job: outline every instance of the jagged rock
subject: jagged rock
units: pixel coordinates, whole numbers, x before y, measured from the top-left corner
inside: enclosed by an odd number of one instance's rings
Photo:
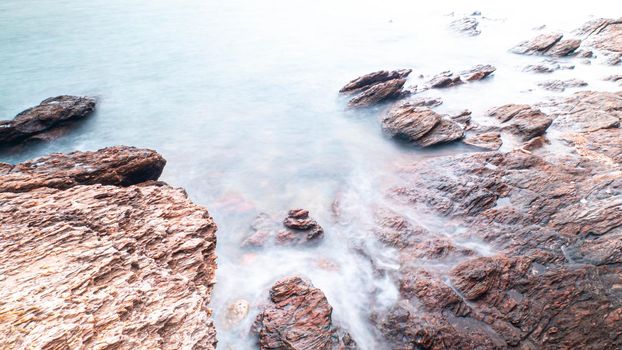
[[[354,108],[368,107],[383,101],[402,97],[403,87],[407,79],[394,79],[388,81],[376,84],[366,89],[357,96],[353,98],[348,102],[348,106]]]
[[[386,114],[382,121],[383,128],[389,135],[411,141],[416,141],[432,130],[441,120],[441,116],[437,113],[426,107],[422,107],[414,106],[407,102],[393,107]]]
[[[463,33],[470,36],[477,36],[482,32],[478,29],[479,21],[472,17],[465,17],[452,21],[449,27],[458,32]]]
[[[554,120],[539,110],[528,105],[523,105],[509,104],[492,109],[488,112],[489,116],[493,117],[501,121],[502,129],[510,132],[519,136],[525,141],[537,136],[543,135]]]
[[[622,18],[620,19],[599,19],[591,21],[583,25],[578,31],[578,33],[586,37],[585,42],[588,45],[602,51],[614,53],[622,53]]]
[[[410,69],[404,69],[400,70],[388,71],[384,70],[375,72],[364,75],[351,81],[339,90],[340,93],[358,93],[378,84],[397,79],[405,79],[413,71]]]
[[[283,224],[287,229],[279,231],[277,234],[277,242],[283,244],[315,243],[323,238],[324,234],[323,228],[314,220],[309,217],[309,211],[302,209],[293,209],[288,212],[288,216],[284,219]]]
[[[618,82],[622,81],[622,75],[611,75],[606,77],[602,80],[614,82]]]
[[[588,85],[586,81],[575,79],[569,79],[565,80],[552,80],[544,81],[537,84],[546,90],[559,92],[563,92],[567,88],[572,88],[583,87]]]
[[[45,187],[64,189],[78,185],[87,185],[96,184],[126,186],[151,180],[157,180],[161,174],[166,162],[157,152],[150,150],[124,146],[116,146],[102,149],[94,152],[74,152],[66,154],[55,153],[13,166],[6,164],[0,169],[0,192],[26,192],[36,188]]]
[[[622,92],[615,93],[605,92],[582,91],[560,100],[556,100],[553,106],[554,110],[551,115],[555,118],[554,126],[562,130],[585,132],[609,128],[616,128],[620,126],[620,121],[622,118]]]
[[[465,138],[463,142],[470,145],[489,150],[498,150],[502,145],[502,141],[501,136],[499,132],[486,132],[470,136]]]
[[[472,112],[466,109],[455,115],[451,115],[450,118],[460,124],[467,126],[470,125]]]
[[[468,70],[461,72],[460,75],[467,81],[472,81],[481,80],[487,77],[497,70],[493,65],[477,65],[472,68]]]
[[[36,186],[30,186],[28,176],[23,175],[22,180],[29,183],[21,186],[10,171],[0,174],[0,227],[0,249],[3,261],[0,265],[0,294],[3,304],[0,320],[0,348],[13,349],[112,349],[148,348],[153,349],[215,349],[216,337],[209,304],[216,265],[215,261],[216,227],[207,210],[190,202],[184,191],[153,181],[130,187],[102,185],[116,178],[117,184],[130,185],[145,178],[121,176],[119,164],[103,155],[134,158],[140,152],[136,149],[116,147],[117,152],[111,153],[110,149],[89,153],[76,153],[63,157],[55,155],[45,159],[58,161],[57,167],[48,164],[38,168],[35,177],[66,179],[71,178],[71,160],[77,168],[88,166],[80,162],[91,160],[91,165],[99,168],[98,177],[89,178],[86,184],[76,177],[71,181],[41,182]],[[36,162],[30,161],[13,169],[32,169]],[[148,153],[142,151],[143,155],[161,159]]]
[[[411,107],[426,107],[433,108],[439,106],[443,103],[442,99],[439,97],[415,97],[417,98],[412,98],[407,100],[407,101],[402,102],[402,104],[407,105]]]
[[[458,85],[463,83],[459,75],[454,75],[451,71],[446,71],[438,74],[431,79],[428,83],[430,88],[443,88]]]
[[[523,150],[532,151],[543,147],[547,144],[551,144],[550,143],[544,136],[539,136],[534,138],[533,138],[523,144],[521,149]]]
[[[57,97],[49,98],[43,101],[37,106],[28,109],[20,113],[12,120],[0,121],[0,146],[7,146],[27,139],[47,131],[51,129],[64,126],[71,122],[85,117],[95,110],[95,99],[91,97],[83,97],[62,95]]]
[[[522,42],[511,50],[512,52],[520,54],[542,54],[550,49],[562,39],[563,35],[558,33],[551,34],[541,34],[530,40]]]
[[[551,56],[558,57],[562,57],[567,56],[573,53],[578,49],[581,44],[581,40],[577,39],[566,39],[558,41],[555,45],[553,45],[550,49],[546,50],[546,54]]]
[[[388,111],[382,121],[383,129],[391,136],[407,140],[414,143],[419,146],[425,147],[457,140],[463,137],[464,131],[456,122],[442,117],[437,113],[426,107],[415,107],[405,103],[397,106]]]
[[[332,314],[332,308],[321,290],[313,286],[310,282],[296,276],[285,278],[276,282],[270,290],[270,304],[258,315],[252,330],[258,335],[259,348],[263,350],[274,349],[310,350],[357,349],[356,345],[349,335],[334,325],[331,318]]]

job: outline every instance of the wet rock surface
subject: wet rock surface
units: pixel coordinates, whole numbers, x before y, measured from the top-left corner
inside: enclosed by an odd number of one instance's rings
[[[415,211],[444,216],[453,230],[443,233],[395,212],[381,212],[378,227],[379,240],[400,250],[400,266],[393,276],[399,285],[400,300],[391,307],[374,312],[372,320],[391,348],[454,349],[557,349],[561,348],[614,349],[622,346],[622,256],[619,251],[622,234],[622,131],[619,127],[620,93],[596,92],[581,92],[568,97],[561,97],[543,106],[557,138],[568,148],[562,152],[552,149],[547,140],[541,137],[531,139],[534,151],[484,152],[424,159],[402,169],[402,182],[390,191],[389,197]],[[530,105],[508,105],[492,110],[490,114],[502,125],[517,118],[540,119],[544,113]],[[465,247],[463,242],[481,242],[489,247],[486,253]],[[604,123],[604,116],[612,119]]]
[[[495,118],[500,121],[502,130],[507,131],[520,137],[525,141],[537,136],[543,135],[554,120],[542,112],[538,109],[528,105],[509,104],[492,109],[488,113],[488,115]]]
[[[347,94],[358,94],[348,102],[348,107],[356,108],[369,107],[386,100],[396,99],[408,95],[408,92],[403,89],[406,79],[411,72],[410,68],[392,71],[378,71],[365,75],[353,80],[340,89],[340,93]]]
[[[258,335],[258,344],[260,349],[282,349],[309,350],[322,349],[326,350],[335,349],[357,349],[356,345],[348,334],[334,325],[331,318],[332,308],[321,290],[313,286],[309,281],[297,276],[293,276],[277,281],[270,290],[270,304],[257,317],[252,331]]]
[[[56,129],[64,127],[70,123],[85,117],[94,111],[96,102],[94,98],[90,97],[69,96],[65,95],[46,99],[37,106],[27,109],[20,113],[12,120],[0,121],[0,147],[10,146],[34,137],[41,139],[52,138],[60,133],[44,135],[44,133],[56,128]]]
[[[32,161],[12,166],[2,166],[3,171],[0,175],[0,246],[3,262],[0,266],[0,294],[2,301],[0,324],[0,347],[8,349],[40,348],[45,349],[122,349],[137,348],[178,349],[182,348],[215,349],[216,337],[209,304],[216,266],[215,259],[216,227],[207,210],[190,202],[184,191],[156,181],[164,161],[156,152],[123,147],[114,147],[95,152],[83,152],[45,157],[45,164]],[[142,165],[149,169],[149,176],[132,176]],[[159,164],[154,173],[152,160]],[[140,165],[145,158],[152,159]]]
[[[523,42],[514,47],[511,51],[518,54],[543,54],[545,53],[562,39],[563,35],[559,33],[553,33],[551,34],[542,34],[535,37],[529,40]]]
[[[586,81],[575,79],[568,79],[566,80],[549,80],[538,83],[538,87],[539,86],[546,90],[552,91],[561,92],[565,91],[565,89],[570,88],[574,88],[583,87],[588,85]]]
[[[497,70],[493,65],[477,65],[472,68],[468,70],[461,72],[460,75],[467,81],[474,81],[481,80],[487,77]]]
[[[288,245],[315,245],[320,243],[324,236],[324,229],[313,219],[309,216],[309,212],[304,209],[293,209],[288,212],[287,217],[280,223],[267,214],[263,213],[258,215],[251,225],[252,233],[242,243],[243,246],[250,247],[261,247],[267,244]]]
[[[585,42],[590,46],[602,51],[609,53],[622,53],[622,18],[617,19],[599,19],[588,22],[576,31],[585,37]]]
[[[408,103],[402,103],[389,110],[382,120],[383,128],[390,136],[406,140],[422,147],[426,147],[438,144],[450,142],[460,139],[464,136],[464,131],[462,127],[454,121],[446,118],[426,107],[420,107],[414,106]]]
[[[450,71],[445,71],[435,75],[428,83],[429,88],[444,88],[459,85],[464,83],[459,75],[454,74]]]
[[[455,20],[450,23],[450,28],[458,32],[465,34],[469,36],[476,36],[482,33],[478,27],[480,22],[476,18],[472,17],[463,17]]]
[[[476,134],[465,138],[463,142],[469,145],[475,146],[481,148],[491,150],[498,150],[502,145],[502,141],[500,132],[486,132],[484,133]]]

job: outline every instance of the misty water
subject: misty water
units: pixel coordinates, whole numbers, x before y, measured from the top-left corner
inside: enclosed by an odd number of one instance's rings
[[[0,116],[5,120],[48,97],[64,94],[96,96],[98,110],[65,136],[52,142],[33,144],[0,153],[0,161],[14,163],[53,152],[96,149],[119,144],[156,149],[168,162],[161,180],[186,189],[192,200],[207,207],[219,226],[217,282],[211,304],[218,332],[219,348],[246,349],[255,347],[248,331],[260,305],[266,301],[268,288],[280,277],[300,273],[324,291],[332,307],[334,321],[346,327],[363,350],[384,348],[368,321],[371,304],[377,309],[393,304],[398,296],[396,285],[389,278],[377,276],[361,248],[386,269],[397,269],[394,252],[377,244],[372,232],[373,212],[379,206],[392,207],[418,223],[449,235],[454,230],[439,218],[426,216],[390,202],[383,195],[395,182],[396,170],[421,158],[475,151],[465,146],[453,145],[423,150],[392,141],[381,132],[379,120],[383,107],[360,111],[346,110],[347,99],[336,92],[352,78],[381,69],[413,68],[408,85],[418,85],[443,70],[461,71],[477,64],[492,64],[498,69],[491,79],[450,89],[427,91],[419,96],[441,97],[444,102],[437,111],[450,114],[469,108],[478,121],[486,109],[507,103],[533,103],[554,95],[572,94],[578,88],[555,94],[537,87],[537,82],[549,79],[580,78],[590,84],[582,90],[614,90],[618,86],[601,78],[620,70],[597,62],[587,65],[574,61],[575,69],[558,71],[544,76],[522,72],[523,66],[540,62],[543,58],[512,55],[507,49],[540,33],[536,28],[546,24],[545,32],[570,32],[589,19],[621,12],[622,5],[614,0],[572,3],[565,1],[523,1],[510,3],[495,1],[277,1],[121,0],[1,0],[0,5]],[[249,223],[261,212],[282,221],[289,208],[306,208],[325,229],[325,239],[318,247],[268,247],[258,250],[243,249],[240,244],[251,232]],[[448,29],[450,21],[480,10],[480,36],[469,37]],[[242,299],[251,303],[249,315],[239,324],[229,325],[224,320],[229,303]],[[484,255],[494,253],[494,249],[480,242],[458,242]]]

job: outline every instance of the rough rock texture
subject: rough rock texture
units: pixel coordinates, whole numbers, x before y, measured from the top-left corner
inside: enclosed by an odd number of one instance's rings
[[[18,164],[14,166],[4,163],[0,170],[1,181],[0,182],[0,192],[25,192],[42,187],[64,189],[79,185],[101,184],[106,185],[128,186],[134,184],[151,180],[157,180],[161,174],[166,163],[163,157],[153,150],[122,146],[116,146],[102,149],[94,152],[74,152],[66,154],[52,154]]]
[[[470,17],[464,17],[459,19],[455,20],[450,23],[450,28],[458,32],[471,36],[476,36],[481,34],[481,30],[478,28],[479,22],[476,18]]]
[[[583,87],[588,85],[586,81],[575,79],[568,79],[566,80],[549,80],[538,83],[538,87],[539,86],[546,90],[559,92],[563,92],[567,88],[572,88]]]
[[[581,40],[577,39],[564,39],[566,40],[561,40],[554,45],[546,51],[546,54],[551,56],[558,57],[562,57],[570,55],[576,51],[581,45]]]
[[[481,80],[487,77],[497,70],[493,65],[476,65],[470,69],[462,72],[459,74],[467,81],[472,81]]]
[[[532,65],[528,65],[523,68],[523,71],[527,72],[540,73],[550,73],[562,69],[574,69],[576,66],[569,64],[561,64],[557,60],[553,59],[544,59],[541,63]]]
[[[406,79],[394,79],[382,83],[376,84],[366,89],[357,96],[353,98],[348,102],[348,106],[354,108],[369,107],[386,100],[395,99],[403,96],[403,89]]]
[[[548,114],[555,119],[550,135],[563,143],[550,148],[543,138],[532,139],[541,145],[537,153],[516,150],[508,153],[486,152],[428,158],[401,168],[401,180],[388,195],[410,213],[443,216],[447,225],[430,226],[413,218],[413,214],[405,215],[384,211],[377,220],[379,241],[399,249],[399,269],[391,275],[399,285],[400,300],[388,309],[379,308],[371,319],[392,349],[616,349],[622,346],[622,258],[622,131],[619,127],[621,93],[581,92],[568,97],[558,98],[546,106]],[[535,114],[531,106],[507,105],[491,113],[501,122],[512,120],[522,113]],[[601,114],[618,119],[618,124],[602,122]]]
[[[463,137],[464,133],[463,129],[455,121],[442,117],[437,113],[426,107],[420,107],[414,106],[406,102],[393,107],[387,113],[383,118],[382,122],[383,128],[389,135],[412,142],[421,147],[425,147],[457,140]]]
[[[388,71],[384,70],[375,72],[364,75],[351,81],[339,90],[340,93],[357,93],[370,88],[375,85],[396,79],[404,79],[413,71],[409,69],[403,69],[401,70]]]
[[[43,101],[37,106],[28,109],[20,113],[12,120],[0,121],[0,146],[5,146],[14,144],[42,133],[51,129],[64,126],[73,121],[83,118],[95,110],[95,99],[90,97],[83,97],[62,95],[57,97],[49,98]]]
[[[484,133],[476,134],[465,138],[463,141],[466,144],[489,150],[498,150],[502,145],[502,141],[500,132],[486,132]]]
[[[563,35],[558,33],[551,34],[541,34],[530,40],[525,41],[514,47],[511,51],[515,53],[522,54],[544,54],[562,39]]]
[[[452,86],[460,85],[460,84],[464,83],[459,75],[455,75],[450,71],[445,71],[435,75],[428,83],[429,88],[444,88]]]
[[[612,53],[622,53],[622,18],[618,19],[599,19],[591,21],[582,26],[578,31],[578,33],[586,37],[585,42],[588,45],[602,51]]]
[[[216,341],[209,303],[215,269],[216,226],[206,209],[195,205],[188,200],[184,191],[153,181],[125,187],[147,179],[143,177],[126,176],[132,172],[153,173],[152,163],[133,163],[132,171],[123,167],[122,158],[132,159],[141,150],[118,147],[96,152],[74,153],[65,157],[54,155],[47,158],[50,163],[37,168],[33,177],[46,178],[33,187],[26,172],[15,178],[11,172],[0,174],[0,249],[3,261],[0,267],[0,349],[214,349]],[[89,166],[98,168],[98,177],[87,177],[84,183],[78,174],[86,174]],[[31,171],[37,162],[29,162],[13,167],[22,171]],[[142,151],[144,155],[163,161],[152,152]],[[80,170],[72,174],[70,168],[71,160]],[[52,181],[55,170],[59,172],[58,181]],[[18,186],[19,176],[27,183]],[[107,165],[111,175],[104,176]],[[99,184],[99,179],[108,185]]]
[[[488,112],[489,116],[493,117],[501,122],[502,130],[518,135],[525,141],[537,136],[543,135],[554,120],[539,110],[528,105],[509,104],[492,109]]]
[[[252,330],[258,335],[259,348],[263,350],[274,349],[309,350],[356,349],[356,345],[347,334],[334,325],[331,320],[332,308],[321,290],[313,286],[310,282],[296,276],[285,278],[276,282],[270,290],[270,304],[258,315]]]
[[[286,217],[281,224],[265,213],[257,216],[251,225],[252,233],[242,243],[243,246],[250,247],[260,247],[272,242],[279,245],[311,245],[318,244],[324,238],[324,230],[316,221],[309,217],[309,212],[304,209],[291,209]]]

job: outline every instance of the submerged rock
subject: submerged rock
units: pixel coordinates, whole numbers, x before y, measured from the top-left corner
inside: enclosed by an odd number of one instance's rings
[[[216,227],[207,210],[190,202],[182,189],[175,189],[161,183],[151,181],[128,187],[118,187],[158,178],[155,174],[145,177],[127,176],[120,160],[139,158],[138,154],[163,161],[157,154],[130,148],[117,147],[100,151],[48,156],[45,165],[36,168],[36,160],[17,165],[0,175],[0,217],[1,235],[0,293],[5,311],[0,319],[0,347],[10,349],[40,348],[45,349],[127,349],[134,348],[167,349],[215,349],[216,335],[208,306],[216,267],[215,259]],[[98,168],[94,173],[86,170],[71,171],[91,166]],[[47,179],[33,186],[31,177]]]
[[[57,97],[49,98],[43,101],[37,106],[28,109],[20,113],[12,120],[0,121],[0,146],[7,146],[37,136],[41,138],[43,133],[52,129],[64,126],[71,122],[81,119],[93,112],[95,108],[95,99],[91,97],[83,97],[62,95]]]
[[[296,276],[277,281],[270,290],[270,304],[258,315],[252,330],[258,335],[259,348],[263,350],[272,349],[313,350],[319,349],[323,350],[356,349],[356,344],[348,335],[333,324],[332,319],[332,308],[321,290],[313,286],[310,282]]]
[[[283,224],[287,229],[277,232],[277,242],[283,244],[291,244],[314,243],[322,239],[324,235],[324,230],[317,222],[309,217],[309,211],[302,209],[293,209],[288,212],[288,216],[284,219]]]
[[[537,84],[546,90],[559,92],[563,92],[567,88],[572,88],[583,87],[588,85],[586,81],[575,79],[570,79],[566,80],[552,80],[544,81]]]

